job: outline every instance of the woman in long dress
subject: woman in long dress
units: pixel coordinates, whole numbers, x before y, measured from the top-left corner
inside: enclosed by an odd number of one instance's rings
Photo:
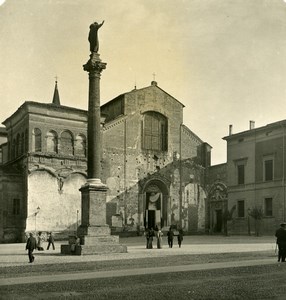
[[[162,248],[162,238],[163,234],[160,228],[158,228],[157,232],[156,230],[157,244],[157,248],[160,249]]]

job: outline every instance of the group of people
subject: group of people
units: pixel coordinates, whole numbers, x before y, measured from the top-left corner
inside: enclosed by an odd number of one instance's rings
[[[43,245],[44,238],[41,231],[40,233],[39,231],[38,235],[34,234],[32,233],[33,232],[29,233],[29,238],[27,239],[26,246],[26,250],[28,250],[29,263],[33,263],[35,259],[33,253],[34,250],[42,251],[44,250]],[[54,239],[52,232],[50,232],[47,240],[48,244],[47,246],[47,250],[49,250],[49,249],[52,244],[53,250],[55,250]]]
[[[152,249],[153,247],[153,238],[156,237],[157,241],[157,248],[160,249],[162,248],[162,241],[163,233],[160,228],[156,225],[154,229],[152,228],[146,228],[145,232],[146,242],[146,248],[148,249]],[[178,244],[180,248],[183,240],[183,231],[180,227],[176,233],[174,229],[171,225],[167,234],[167,239],[169,247],[170,248],[174,247],[173,246],[174,237],[177,236]]]
[[[183,239],[183,231],[181,227],[178,230],[176,234],[175,233],[175,232],[172,226],[170,226],[169,231],[167,233],[167,237],[169,248],[172,248],[173,246],[174,235],[175,236],[177,236],[177,239],[178,243],[180,249],[181,247],[181,246]]]
[[[33,252],[35,250],[42,251],[44,250],[43,245],[44,237],[42,236],[42,232],[39,232],[38,235],[35,235],[31,232],[28,239],[27,238],[26,249],[28,252],[29,262],[33,263],[35,259]],[[286,222],[282,222],[279,229],[276,230],[275,235],[277,239],[278,253],[278,262],[285,262],[286,256]],[[163,233],[159,227],[155,225],[155,228],[146,228],[145,232],[146,242],[146,249],[153,249],[153,238],[156,237],[157,241],[157,248],[160,249],[162,248],[162,241]],[[175,231],[171,225],[167,234],[167,239],[169,248],[172,248],[173,246],[174,237],[177,236],[178,246],[181,248],[184,233],[181,227]],[[48,251],[51,245],[55,251],[54,238],[52,232],[50,232],[47,241],[48,243],[47,248]]]

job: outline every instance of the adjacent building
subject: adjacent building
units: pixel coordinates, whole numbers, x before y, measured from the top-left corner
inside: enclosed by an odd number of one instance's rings
[[[286,124],[286,120],[282,120],[256,129],[252,120],[250,124],[249,130],[232,135],[232,129],[230,126],[230,131],[228,136],[223,138],[227,143],[227,176],[228,210],[234,210],[233,218],[229,225],[233,233],[248,234],[252,234],[255,229],[255,220],[251,215],[256,212],[258,217],[256,222],[259,222],[260,230],[261,234],[272,234],[279,225],[280,221],[285,220],[286,209],[285,190],[286,155],[285,150]]]

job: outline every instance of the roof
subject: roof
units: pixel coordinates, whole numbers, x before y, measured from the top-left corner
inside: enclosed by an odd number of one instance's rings
[[[145,89],[149,89],[151,87],[155,87],[163,92],[172,98],[181,105],[183,106],[181,107],[185,107],[185,105],[168,93],[157,85],[157,82],[153,81],[152,81],[150,86],[144,87],[140,89],[134,89],[128,92],[123,93],[117,96],[111,100],[107,102],[103,105],[101,106],[103,107],[109,104],[114,101],[118,100],[118,98],[121,98],[128,94],[135,93],[133,92],[141,91]]]
[[[65,106],[59,105],[55,105],[51,103],[45,103],[30,101],[25,101],[12,115],[2,122],[4,125],[12,119],[22,111],[26,109],[30,106],[48,109],[52,111],[59,111],[68,112],[73,113],[71,112],[87,115],[87,111],[85,110],[80,109],[72,107]]]
[[[272,123],[270,123],[264,126],[252,129],[251,129],[234,134],[233,134],[223,137],[224,140],[230,140],[234,138],[237,138],[242,136],[251,135],[255,133],[257,133],[263,131],[267,131],[279,126],[284,127],[286,126],[286,119],[284,120],[279,121]]]
[[[53,101],[52,103],[56,105],[62,105],[60,104],[60,100],[57,84],[57,80],[55,83],[55,88],[53,97]]]
[[[2,136],[6,136],[7,134],[7,132],[5,127],[0,127],[0,135]]]

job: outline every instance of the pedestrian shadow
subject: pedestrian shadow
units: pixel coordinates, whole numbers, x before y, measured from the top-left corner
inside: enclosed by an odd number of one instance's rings
[[[27,255],[27,253],[23,252],[25,253],[2,253],[1,252],[0,257],[3,256],[7,257],[8,256],[20,256],[24,255],[22,256]]]
[[[38,252],[34,252],[34,254],[41,256],[59,256],[64,255],[58,252],[52,253],[54,252],[45,252],[42,251]]]

